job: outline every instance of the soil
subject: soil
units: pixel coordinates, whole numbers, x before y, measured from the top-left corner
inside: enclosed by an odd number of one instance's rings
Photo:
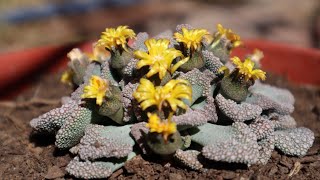
[[[67,151],[63,151],[57,150],[54,146],[54,138],[33,133],[29,125],[31,119],[52,109],[60,106],[59,100],[63,96],[71,93],[71,88],[63,85],[59,81],[60,74],[56,75],[48,75],[35,79],[35,83],[27,90],[15,98],[15,101],[0,101],[0,179],[72,179],[72,177],[66,175],[65,168],[72,157]],[[309,128],[315,133],[316,138],[313,146],[305,157],[290,157],[275,151],[266,166],[253,166],[249,167],[239,164],[233,164],[212,162],[210,165],[200,171],[194,171],[177,165],[173,163],[166,163],[156,158],[151,159],[146,157],[138,156],[127,162],[125,166],[113,173],[110,179],[170,179],[174,180],[191,179],[298,179],[320,179],[320,87],[310,87],[291,84],[284,79],[274,75],[269,75],[267,82],[276,86],[288,88],[294,95],[296,99],[295,108],[293,115],[299,126],[304,126]]]

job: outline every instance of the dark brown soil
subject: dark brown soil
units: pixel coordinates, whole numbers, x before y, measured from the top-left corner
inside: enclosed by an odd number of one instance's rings
[[[0,101],[0,179],[72,179],[64,170],[71,158],[68,152],[55,149],[54,144],[54,137],[51,137],[34,134],[29,126],[29,121],[33,118],[55,107],[60,106],[59,101],[62,96],[71,93],[71,88],[65,86],[59,83],[59,75],[53,76],[45,76],[36,80],[32,87],[11,101]],[[122,168],[115,172],[110,179],[170,179],[174,180],[191,179],[311,179],[315,180],[320,178],[320,88],[294,85],[277,76],[270,76],[267,82],[281,87],[285,87],[291,90],[296,99],[294,117],[300,126],[304,126],[312,129],[316,136],[315,143],[306,156],[302,158],[294,157],[289,157],[275,151],[272,155],[272,157],[268,164],[264,166],[252,166],[248,168],[246,166],[223,163],[218,163],[212,162],[211,166],[199,171],[194,171],[172,164],[166,164],[157,159],[149,159],[139,156],[130,161]]]

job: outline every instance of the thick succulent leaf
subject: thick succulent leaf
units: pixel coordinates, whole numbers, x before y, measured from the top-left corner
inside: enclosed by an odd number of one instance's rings
[[[32,128],[39,132],[56,133],[61,127],[73,112],[76,107],[78,107],[78,103],[75,101],[67,101],[69,102],[65,104],[59,108],[54,109],[38,117],[31,120],[30,124]]]
[[[85,134],[81,140],[77,147],[78,148],[77,153],[82,160],[92,160],[100,158],[108,158],[112,157],[121,158],[126,156],[133,151],[133,145],[135,144],[134,140],[130,137],[130,129],[131,125],[121,126],[119,127],[113,126],[90,125],[85,129]]]
[[[87,161],[80,161],[79,157],[76,157],[67,165],[66,170],[70,175],[72,175],[77,178],[89,179],[102,178],[106,178],[110,176],[113,172],[122,167],[125,163],[127,161],[131,159],[135,156],[136,156],[136,153],[132,152],[125,158],[119,159],[115,161],[97,161],[93,162]]]
[[[272,123],[273,123],[276,130],[280,130],[296,128],[297,124],[295,120],[292,116],[288,115],[278,115],[280,114],[276,115],[277,116],[272,118]]]
[[[287,115],[293,112],[294,108],[293,103],[294,105],[294,98],[292,94],[287,90],[256,82],[254,86],[253,86],[248,90],[252,93],[251,95],[247,97],[246,102],[252,104],[258,105],[259,106],[264,110],[271,110],[275,112],[283,115]]]
[[[124,122],[128,122],[133,120],[136,118],[135,115],[134,107],[134,102],[136,102],[133,96],[133,93],[136,89],[138,85],[137,83],[127,83],[122,90],[122,98],[124,110],[124,116],[123,120]],[[141,112],[141,109],[139,108],[138,112]]]
[[[258,140],[262,139],[269,136],[270,135],[274,132],[274,126],[273,122],[263,117],[257,117],[249,126],[249,127],[256,135]]]
[[[232,100],[224,98],[221,94],[218,94],[215,99],[219,108],[220,109],[222,113],[235,122],[241,122],[253,119],[259,117],[262,112],[262,110],[259,106],[250,104],[248,103],[244,103],[238,104]]]
[[[110,63],[109,61],[104,61],[103,63],[102,61],[101,68],[101,76],[103,79],[107,79],[111,85],[116,86],[118,85],[117,81],[114,79],[116,79],[114,74],[111,70]]]
[[[204,146],[215,144],[227,141],[231,139],[235,132],[233,127],[231,126],[222,126],[209,123],[204,124],[204,125],[193,128],[187,130],[191,136],[192,141],[201,145]]]
[[[203,56],[205,60],[205,67],[215,74],[215,75],[219,75],[220,74],[219,70],[223,65],[223,64],[218,57],[215,56],[212,52],[205,50],[203,51],[202,52]]]
[[[90,123],[92,118],[92,111],[89,109],[82,107],[77,107],[74,111],[69,117],[65,123],[57,133],[56,136],[56,140],[55,145],[59,148],[69,148],[79,143],[82,136],[84,135],[85,129]]]
[[[133,125],[131,129],[131,134],[136,142],[139,146],[144,154],[149,154],[150,152],[148,148],[148,146],[146,142],[145,135],[149,133],[149,129],[146,127],[146,123],[145,122],[141,122]]]
[[[133,44],[132,47],[135,50],[147,51],[147,48],[144,43],[149,37],[149,35],[145,32],[141,32],[137,34],[136,39]]]
[[[314,134],[310,129],[302,127],[301,127],[299,128],[275,131],[275,144],[276,148],[280,150],[284,153],[288,155],[299,156],[305,156],[308,150],[312,145],[315,139]]]
[[[215,122],[219,119],[216,112],[216,108],[214,102],[214,98],[209,96],[204,100],[204,107],[202,108],[197,109],[193,110],[194,109],[189,108],[186,113],[183,114],[178,116],[173,116],[172,120],[177,124],[179,130],[184,130],[191,127],[198,126],[205,124],[208,122]]]
[[[198,69],[194,69],[186,73],[181,73],[181,76],[178,77],[178,79],[184,79],[189,81],[192,86],[192,102],[190,103],[187,104],[190,105],[191,105],[202,96],[209,96],[211,92],[211,83],[216,77],[213,73],[208,70],[206,70],[202,72]]]
[[[101,65],[99,63],[95,62],[91,62],[87,67],[86,72],[85,70],[84,83],[86,84],[88,83],[92,75],[93,77],[93,75],[100,76],[101,74]]]
[[[260,155],[259,152],[260,147],[258,145],[256,136],[250,129],[247,125],[241,122],[235,122],[232,126],[235,132],[231,139],[226,141],[214,144],[207,145],[202,149],[202,153],[204,157],[211,160],[228,162],[243,163],[249,165],[254,164],[257,162]]]
[[[257,163],[259,164],[263,164],[263,165],[267,164],[271,156],[275,146],[274,147],[275,141],[275,137],[273,134],[259,141],[258,143],[260,147],[259,154],[260,152],[260,155]]]
[[[200,162],[198,158],[199,157],[201,152],[194,150],[187,150],[185,151],[178,149],[174,155],[176,161],[184,166],[188,167],[194,170],[198,170],[202,168],[203,166]]]

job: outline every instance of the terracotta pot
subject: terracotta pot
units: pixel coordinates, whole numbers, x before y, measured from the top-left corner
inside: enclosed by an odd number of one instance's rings
[[[0,99],[7,99],[13,97],[25,88],[35,79],[39,76],[47,73],[51,73],[56,72],[60,69],[65,68],[67,63],[67,53],[76,47],[89,51],[90,51],[92,42],[86,42],[82,43],[75,43],[57,46],[50,46],[40,47],[22,50],[21,51],[9,52],[0,54]]]
[[[267,71],[280,75],[287,77],[291,81],[296,83],[305,84],[320,85],[320,50],[316,49],[295,47],[293,46],[271,42],[258,40],[248,40],[244,42],[245,46],[244,48],[238,48],[233,51],[232,55],[237,55],[243,58],[247,54],[252,52],[256,48],[262,50],[264,54],[264,58],[262,60],[262,68]]]
[[[77,47],[86,51],[90,51],[92,42],[83,42],[85,43],[70,44],[58,46],[52,46],[29,49],[21,51],[5,53],[0,54],[0,93],[2,98],[7,97],[11,94],[21,90],[25,86],[35,77],[47,72],[55,72],[60,68],[65,68],[67,60],[66,55],[71,49]],[[315,49],[310,49],[294,47],[289,45],[281,44],[258,40],[249,40],[244,41],[245,47],[234,50],[231,56],[236,55],[242,57],[246,54],[251,53],[256,47],[264,52],[265,57],[262,61],[263,69],[286,77],[291,81],[298,83],[307,84],[320,85],[320,77],[319,73],[320,69],[320,51]]]

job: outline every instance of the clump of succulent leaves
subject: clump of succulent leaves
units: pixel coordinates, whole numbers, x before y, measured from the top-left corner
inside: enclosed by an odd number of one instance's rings
[[[312,131],[303,127],[296,127],[296,123],[290,114],[294,111],[294,96],[287,90],[261,83],[266,77],[266,73],[259,69],[263,53],[257,49],[243,60],[238,57],[230,57],[230,52],[235,48],[242,45],[239,35],[219,24],[216,32],[211,33],[204,29],[197,29],[187,25],[178,25],[175,33],[168,31],[151,38],[146,32],[136,34],[126,26],[120,26],[116,28],[107,28],[102,34],[100,39],[93,46],[93,52],[89,54],[75,48],[68,54],[69,60],[68,69],[62,76],[61,81],[74,86],[76,90],[68,97],[62,97],[62,107],[52,110],[32,120],[30,124],[36,132],[56,134],[55,146],[60,149],[69,149],[75,157],[67,166],[66,171],[75,177],[88,179],[95,178],[106,178],[126,162],[139,153],[147,156],[173,158],[182,165],[197,170],[202,168],[204,161],[220,161],[232,163],[243,163],[249,165],[267,163],[273,150],[277,149],[288,155],[295,156],[304,156],[313,143],[314,135]]]

